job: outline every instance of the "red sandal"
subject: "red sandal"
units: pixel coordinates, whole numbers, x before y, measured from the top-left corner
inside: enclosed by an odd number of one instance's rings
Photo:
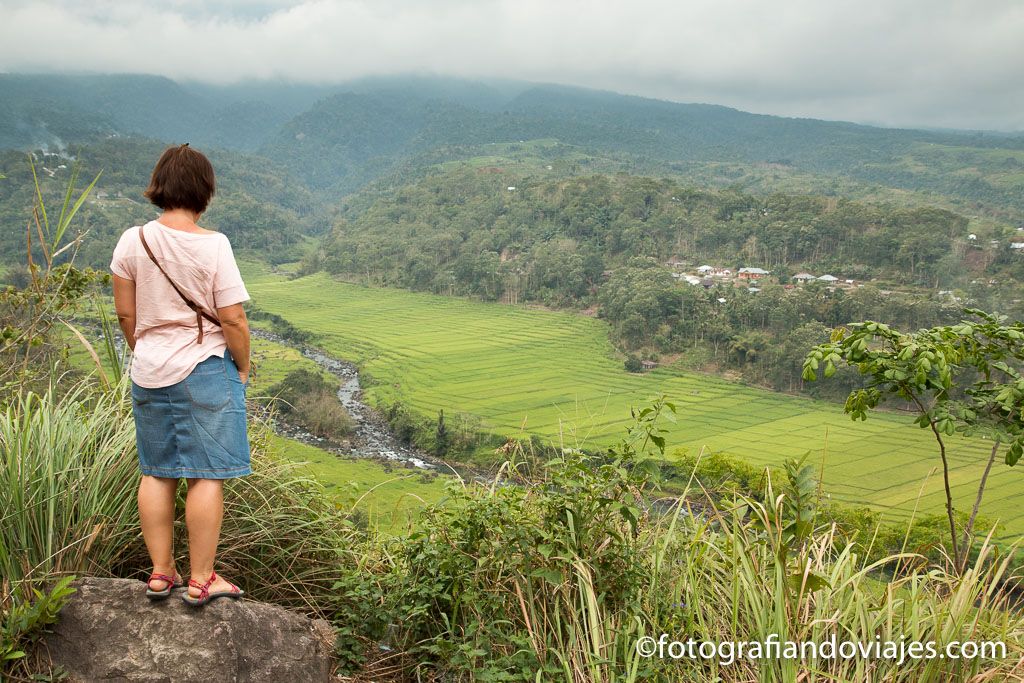
[[[191,579],[189,580],[188,585],[199,589],[201,594],[197,597],[193,597],[186,591],[182,596],[182,600],[187,604],[194,607],[202,606],[215,599],[220,598],[241,598],[245,592],[233,584],[229,584],[232,590],[226,591],[219,591],[211,593],[209,590],[210,586],[216,581],[217,576],[214,571],[208,580],[203,584]]]
[[[175,571],[174,577],[154,572],[149,577],[146,581],[147,586],[146,597],[152,600],[160,600],[165,599],[171,595],[173,589],[182,587],[184,585],[180,576]],[[148,585],[155,580],[166,582],[167,586],[163,589],[158,591],[153,589]]]

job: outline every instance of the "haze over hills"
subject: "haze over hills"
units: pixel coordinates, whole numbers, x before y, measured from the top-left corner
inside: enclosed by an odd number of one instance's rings
[[[0,146],[20,148],[82,143],[109,134],[136,134],[167,141],[187,140],[199,144],[249,151],[256,149],[264,138],[324,94],[324,89],[302,85],[270,84],[213,87],[197,84],[181,84],[159,76],[78,76],[5,74],[0,76]]]
[[[477,155],[474,146],[552,137],[590,154],[614,158],[624,170],[688,175],[719,174],[722,164],[744,168],[771,166],[775,175],[807,177],[787,189],[840,194],[834,183],[887,188],[940,195],[968,210],[1018,220],[1024,217],[1024,136],[971,132],[942,132],[878,128],[848,123],[758,115],[714,105],[682,104],[562,86],[504,82],[495,84],[440,78],[370,78],[338,86],[314,86],[274,83],[222,86],[179,83],[158,76],[94,76],[84,77],[4,75],[0,77],[0,148],[22,149],[84,144],[111,135],[133,135],[259,154],[288,169],[312,189],[337,197],[433,152],[433,161]]]

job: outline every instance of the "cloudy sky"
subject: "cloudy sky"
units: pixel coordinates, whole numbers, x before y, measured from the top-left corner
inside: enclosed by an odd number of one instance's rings
[[[368,75],[424,73],[477,78],[495,77],[580,85],[685,102],[710,102],[756,112],[906,126],[971,128],[1024,131],[1024,0],[505,0],[161,0],[0,0],[0,72],[72,71],[150,73],[223,83],[247,79],[276,78],[327,83]]]

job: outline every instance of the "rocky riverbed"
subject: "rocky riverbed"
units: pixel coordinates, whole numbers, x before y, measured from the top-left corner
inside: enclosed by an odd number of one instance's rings
[[[258,329],[251,329],[251,336],[295,348],[307,358],[315,362],[325,371],[338,378],[340,384],[337,394],[338,399],[356,424],[355,432],[346,443],[335,443],[281,420],[278,415],[275,427],[280,434],[340,455],[360,457],[397,462],[416,468],[430,470],[451,470],[450,466],[435,459],[423,452],[400,443],[392,433],[383,417],[373,408],[363,401],[358,370],[354,364],[333,357],[318,349],[294,344],[274,333]]]

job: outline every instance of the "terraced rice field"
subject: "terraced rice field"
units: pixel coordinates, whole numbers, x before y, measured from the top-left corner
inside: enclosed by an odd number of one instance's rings
[[[343,509],[361,509],[366,515],[368,525],[387,535],[402,535],[415,526],[418,517],[423,508],[442,499],[445,495],[445,484],[447,477],[373,461],[339,457],[321,449],[293,440],[274,435],[270,443],[277,453],[290,460],[302,464],[302,469],[312,475]]]
[[[810,452],[817,463],[824,459],[825,490],[835,499],[888,511],[893,518],[906,518],[916,506],[931,513],[942,511],[941,477],[931,435],[896,414],[878,414],[854,424],[838,405],[746,387],[711,376],[660,369],[641,376],[627,373],[609,343],[604,322],[578,315],[482,303],[396,290],[374,289],[336,282],[322,274],[290,281],[264,274],[253,275],[248,284],[257,305],[321,336],[323,346],[332,354],[355,361],[377,382],[367,391],[372,402],[402,401],[422,414],[469,412],[482,418],[485,427],[501,434],[534,433],[561,441],[566,446],[610,444],[621,436],[631,408],[662,392],[679,405],[679,419],[668,434],[671,449],[709,449],[733,453],[757,464],[769,464]],[[1024,515],[1013,501],[1024,489],[1024,470],[997,464],[990,478],[983,513],[1004,523],[1004,539],[1024,532]],[[955,438],[951,445],[954,493],[961,509],[970,508],[986,449],[985,442]]]

